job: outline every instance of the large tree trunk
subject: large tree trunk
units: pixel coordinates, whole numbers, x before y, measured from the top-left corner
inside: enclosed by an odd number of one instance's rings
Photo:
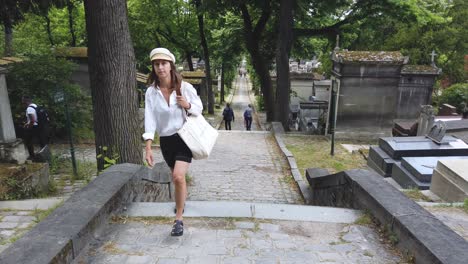
[[[12,22],[7,18],[5,18],[3,22],[4,28],[5,37],[4,56],[8,57],[13,56],[13,43],[12,45],[13,39],[13,29]]]
[[[208,94],[207,93],[208,99],[208,113],[210,114],[214,114],[214,95],[212,87],[212,83],[210,67],[210,59],[208,45],[206,39],[206,37],[204,31],[204,24],[203,15],[201,11],[201,0],[195,0],[195,2],[197,10],[197,16],[198,20],[199,28],[201,43],[204,53],[205,64],[206,78],[206,82]]]
[[[73,13],[74,5],[71,0],[67,0],[68,19],[69,21],[69,31],[71,35],[71,44],[70,42],[71,47],[76,47],[76,36],[74,26]]]
[[[263,58],[260,54],[258,45],[255,45],[256,43],[258,44],[258,40],[254,41],[249,41],[247,44],[247,48],[251,56],[252,60],[253,67],[255,71],[259,77],[261,89],[264,101],[267,118],[269,122],[274,120],[274,99],[273,95],[270,75],[266,63]]]
[[[260,47],[259,45],[262,33],[270,16],[270,11],[269,7],[262,10],[262,14],[254,28],[247,6],[241,3],[240,7],[244,25],[244,32],[246,44],[246,47],[251,56],[253,67],[258,76],[259,76],[261,88],[264,100],[264,104],[266,109],[267,121],[274,121],[274,113],[273,109],[274,101],[270,76],[267,64],[260,52]]]
[[[96,150],[97,154],[114,159],[118,154],[117,163],[129,162],[138,164],[142,164],[142,150],[140,136],[141,132],[138,115],[138,99],[136,87],[136,62],[128,25],[126,0],[84,0],[88,39],[88,50],[90,81],[93,99],[94,123]],[[98,159],[98,169],[102,169],[104,165],[102,159]],[[107,146],[107,151],[102,150]]]
[[[279,29],[277,51],[276,57],[277,77],[276,98],[276,102],[275,106],[277,110],[276,113],[276,117],[283,125],[286,130],[289,130],[288,119],[290,110],[289,106],[290,102],[290,94],[289,96],[290,88],[289,61],[289,54],[293,37],[292,35],[293,23],[293,14],[292,16],[294,0],[280,0],[280,10]]]
[[[220,103],[222,104],[224,102],[225,90],[224,83],[225,85],[224,77],[225,77],[224,73],[225,69],[225,64],[223,61],[221,64],[221,83],[220,87],[221,85],[220,98]]]

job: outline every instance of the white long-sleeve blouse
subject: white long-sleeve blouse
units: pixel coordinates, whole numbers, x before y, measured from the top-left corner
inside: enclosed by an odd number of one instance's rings
[[[169,106],[166,101],[159,87],[155,87],[153,85],[147,88],[145,96],[145,132],[143,135],[144,140],[153,140],[156,131],[161,136],[169,136],[175,134],[181,128],[185,121],[185,110],[177,104],[175,91],[172,92],[169,98]],[[192,106],[187,110],[189,114],[197,116],[202,113],[203,107],[202,103],[194,87],[189,83],[182,81],[181,89],[181,93],[190,104]]]

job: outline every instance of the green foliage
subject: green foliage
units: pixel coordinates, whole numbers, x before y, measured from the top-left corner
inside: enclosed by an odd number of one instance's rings
[[[415,187],[411,189],[407,189],[403,190],[403,194],[404,194],[409,198],[415,201],[423,201],[430,202],[431,200],[426,196],[416,187]]]
[[[109,148],[106,146],[99,146],[99,153],[96,157],[98,160],[104,164],[103,167],[105,169],[101,170],[103,171],[113,165],[115,165],[120,157],[117,151],[113,151]]]
[[[190,186],[191,185],[192,185],[193,178],[192,177],[189,173],[186,173],[185,177],[186,183],[186,185]]]
[[[373,217],[370,211],[371,210],[364,210],[364,212],[355,222],[355,224],[360,225],[367,226],[371,226],[369,225],[373,224]]]
[[[258,111],[263,111],[265,110],[265,106],[264,97],[262,96],[257,96],[255,97],[256,101],[256,107]]]
[[[34,222],[38,223],[40,222],[53,212],[56,209],[62,205],[63,205],[63,201],[58,203],[52,207],[46,210],[42,210],[35,208],[33,212],[33,216],[35,217]]]
[[[394,246],[399,242],[399,238],[397,234],[392,230],[392,226],[389,224],[385,224],[383,227],[383,235],[388,239],[390,243]]]
[[[165,47],[172,51],[176,57],[176,61],[179,62],[185,59],[186,52],[200,56],[201,52],[197,49],[199,42],[198,24],[194,7],[189,1],[177,0],[128,0],[128,7],[129,25],[135,49],[135,54],[137,61],[137,69],[143,72],[149,72],[149,68],[150,64],[148,56],[151,50],[156,47]]]
[[[91,177],[96,175],[97,171],[96,161],[88,161],[84,159],[76,158],[77,171],[77,175],[73,175],[73,170],[71,158],[64,158],[52,153],[51,159],[49,165],[50,174],[52,175],[56,174],[69,175],[71,180],[71,181],[78,180],[84,180],[88,182],[90,181]]]
[[[464,201],[463,205],[463,209],[467,214],[468,212],[468,198],[465,198]]]
[[[27,56],[44,54],[50,51],[51,46],[69,46],[71,41],[69,29],[68,12],[67,8],[59,7],[52,7],[47,11],[23,13],[23,19],[14,27],[13,42],[13,49],[16,56],[22,55]],[[77,46],[86,46],[86,33],[84,16],[84,8],[81,1],[74,1],[73,18]],[[47,31],[47,19],[51,20],[49,25],[52,39],[50,41]],[[2,27],[0,35],[0,39],[4,40],[4,31]],[[0,45],[0,51],[3,55],[3,45]]]
[[[0,200],[16,200],[34,198],[44,195],[44,193],[41,193],[38,188],[34,187],[33,184],[32,174],[36,173],[42,168],[43,164],[23,164],[25,165],[10,166],[4,167],[6,166],[0,166]]]
[[[460,83],[451,86],[443,91],[441,96],[438,99],[438,105],[441,106],[442,104],[446,104],[446,103],[451,105],[457,107],[457,111],[460,113],[462,112],[463,108],[462,104],[464,103],[466,105],[468,102],[468,83]]]
[[[35,55],[30,57],[21,63],[17,63],[11,66],[10,70],[7,77],[9,96],[15,124],[20,127],[24,120],[25,116],[25,108],[21,103],[21,98],[24,94],[33,97],[33,102],[46,107],[49,113],[51,120],[51,128],[53,134],[65,134],[66,128],[66,114],[64,102],[57,102],[53,99],[58,92],[64,92],[68,102],[72,126],[72,129],[79,128],[83,131],[92,131],[92,114],[91,97],[85,94],[81,91],[80,87],[69,82],[72,71],[75,69],[76,65],[68,61],[46,54],[48,55]],[[91,132],[86,132],[89,137]]]
[[[468,6],[468,2],[463,0],[446,1],[432,0],[413,0],[409,1],[394,1],[402,12],[394,16],[385,15],[364,19],[358,24],[347,28],[349,34],[344,34],[346,44],[341,46],[352,50],[398,50],[409,57],[411,64],[431,64],[431,51],[435,50],[438,55],[436,59],[436,65],[443,69],[441,78],[448,78],[452,83],[463,82],[467,77],[463,67],[463,58],[468,48]]]

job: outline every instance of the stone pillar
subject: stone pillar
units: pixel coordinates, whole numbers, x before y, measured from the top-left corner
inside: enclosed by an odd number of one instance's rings
[[[11,112],[9,99],[7,89],[5,77],[5,70],[2,68],[0,68],[0,143],[8,143],[12,142],[16,140],[16,136],[12,118],[12,114]]]
[[[27,158],[25,149],[21,139],[17,139],[16,136],[11,112],[9,99],[7,89],[5,77],[5,69],[0,67],[0,162],[11,162],[21,164],[23,164]]]

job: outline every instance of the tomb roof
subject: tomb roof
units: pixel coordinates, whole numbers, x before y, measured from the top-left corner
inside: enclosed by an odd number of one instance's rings
[[[343,63],[344,62],[363,62],[384,63],[403,63],[406,61],[406,57],[402,55],[400,51],[340,51],[333,53],[333,60]]]
[[[7,65],[12,63],[21,62],[24,60],[22,58],[14,57],[3,57],[1,58],[0,59],[0,65]]]
[[[202,71],[185,71],[181,72],[182,77],[187,78],[205,78],[206,76],[204,72]]]
[[[142,74],[144,73],[137,72],[136,74],[137,82],[144,83],[146,83],[148,78],[148,75],[146,74]]]
[[[87,47],[58,47],[56,48],[55,49],[55,53],[57,56],[73,58],[88,58]]]
[[[408,73],[412,73],[412,74],[416,73],[423,74],[438,74],[440,73],[440,69],[431,65],[404,65],[401,72],[403,74]]]

